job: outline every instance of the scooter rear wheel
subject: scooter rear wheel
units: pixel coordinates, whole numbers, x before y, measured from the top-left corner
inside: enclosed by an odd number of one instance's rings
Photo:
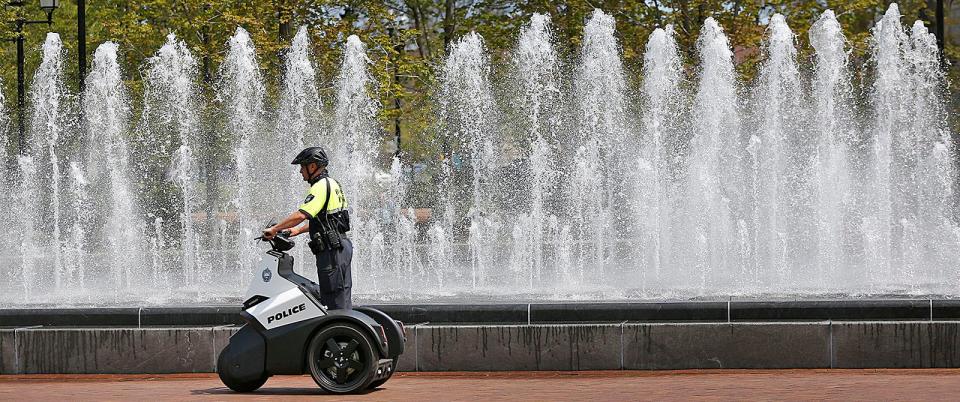
[[[337,323],[322,329],[315,334],[309,345],[307,353],[308,365],[311,376],[320,387],[329,392],[336,393],[350,393],[365,389],[372,382],[379,359],[379,355],[366,332],[353,324],[343,323]]]

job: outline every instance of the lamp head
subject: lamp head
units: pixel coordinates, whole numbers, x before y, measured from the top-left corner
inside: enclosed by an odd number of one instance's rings
[[[40,0],[39,5],[41,9],[49,14],[59,7],[59,0]]]

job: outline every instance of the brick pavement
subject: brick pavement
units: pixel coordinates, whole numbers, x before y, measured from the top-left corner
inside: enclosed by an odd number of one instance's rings
[[[460,401],[535,400],[557,401],[572,400],[608,401],[633,400],[953,400],[960,394],[960,369],[908,370],[705,370],[659,371],[559,372],[454,373],[400,373],[381,389],[354,396],[323,395],[308,376],[285,376],[271,378],[261,390],[252,394],[236,394],[224,388],[214,374],[146,375],[44,375],[0,376],[0,400],[202,400],[317,400]]]

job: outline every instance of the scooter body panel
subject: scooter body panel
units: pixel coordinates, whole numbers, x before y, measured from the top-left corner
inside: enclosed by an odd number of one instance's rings
[[[394,320],[386,314],[374,308],[365,306],[359,306],[354,310],[362,313],[374,320],[382,327],[383,327],[387,342],[387,357],[392,358],[399,356],[403,353],[406,339],[403,329],[398,321]]]
[[[268,352],[265,361],[266,371],[272,375],[296,375],[306,373],[306,354],[312,335],[322,327],[337,321],[352,323],[366,329],[371,339],[375,344],[381,356],[387,356],[387,343],[379,324],[367,315],[353,310],[330,310],[329,314],[305,320],[292,324],[279,326],[262,332]]]
[[[268,330],[326,315],[325,311],[306,295],[300,287],[280,275],[277,271],[281,257],[268,252],[262,258],[254,279],[251,283],[246,295],[247,300],[256,297],[264,297],[264,300],[245,310],[248,314],[258,321],[263,328]]]
[[[283,326],[293,324],[313,318],[324,316],[326,314],[308,298],[303,293],[300,289],[294,288],[286,291],[276,296],[262,302],[247,310],[247,312],[257,320],[265,329],[269,330]]]
[[[218,358],[218,371],[223,372],[227,376],[241,382],[253,381],[265,375],[266,348],[265,339],[259,331],[250,325],[246,325],[230,337],[230,341]]]
[[[395,368],[391,359],[403,352],[403,334],[399,324],[377,310],[361,307],[356,310],[328,310],[320,304],[314,290],[316,285],[293,271],[293,257],[283,252],[290,247],[279,249],[275,244],[273,250],[267,252],[253,272],[254,278],[247,291],[241,316],[248,323],[231,337],[229,343],[220,353],[217,370],[224,382],[233,389],[248,392],[259,387],[266,378],[273,375],[302,374],[307,373],[306,354],[313,335],[323,328],[338,322],[347,322],[362,328],[374,343],[378,359],[373,380],[387,380]],[[243,384],[249,381],[253,386],[248,387]]]

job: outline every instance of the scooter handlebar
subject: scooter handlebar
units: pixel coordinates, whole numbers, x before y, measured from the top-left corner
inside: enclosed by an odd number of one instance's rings
[[[296,245],[295,241],[289,238],[290,234],[290,230],[285,230],[278,233],[271,239],[266,239],[265,237],[261,236],[256,237],[255,240],[259,240],[270,243],[271,247],[274,251],[283,252],[287,251],[291,249]]]

